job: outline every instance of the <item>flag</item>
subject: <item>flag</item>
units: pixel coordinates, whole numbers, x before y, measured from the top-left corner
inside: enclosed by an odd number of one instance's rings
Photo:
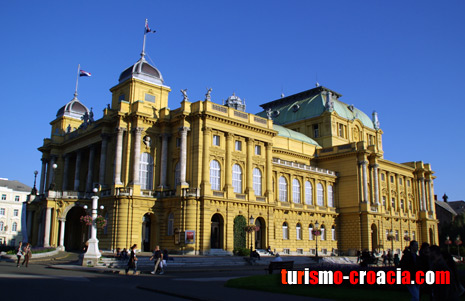
[[[149,28],[148,23],[146,20],[145,29],[145,34],[148,33],[152,32],[154,33],[157,31],[153,30],[153,31]]]
[[[91,77],[91,73],[87,72],[83,70],[80,70],[80,72],[79,76],[81,77],[85,76],[86,77]]]

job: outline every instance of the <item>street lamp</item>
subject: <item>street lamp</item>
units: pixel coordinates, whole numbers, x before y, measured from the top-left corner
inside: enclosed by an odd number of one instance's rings
[[[446,244],[448,249],[448,253],[450,253],[450,244],[453,242],[451,241],[449,236],[446,236],[446,239],[445,244]]]
[[[394,243],[394,234],[392,230],[390,231],[390,235],[389,239],[391,240],[391,254],[394,254],[393,241]]]
[[[97,235],[97,227],[96,223],[98,203],[99,197],[97,196],[98,188],[93,188],[94,195],[90,198],[92,198],[92,220],[91,237],[88,241],[88,245],[86,253],[84,255],[83,262],[83,266],[87,266],[91,265],[93,266],[97,265],[98,260],[101,256],[101,253],[99,251]]]
[[[31,192],[31,194],[36,195],[37,195],[36,183],[36,179],[38,174],[38,172],[36,169],[34,172],[34,183],[33,188]]]
[[[252,257],[252,246],[253,248],[252,243],[253,235],[253,231],[250,231],[250,257]],[[252,215],[251,215],[249,219],[249,225],[252,226],[254,225],[254,219]]]
[[[459,260],[460,258],[460,246],[462,243],[461,238],[460,240],[460,235],[458,235],[455,242],[457,246],[458,254]]]
[[[318,263],[318,237],[320,232],[319,231],[319,225],[318,221],[316,221],[315,226],[315,230],[314,235],[317,237],[315,238],[316,244],[316,259]]]

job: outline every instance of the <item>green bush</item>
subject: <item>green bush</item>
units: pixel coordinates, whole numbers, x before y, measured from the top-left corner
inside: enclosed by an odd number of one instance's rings
[[[233,255],[240,256],[250,256],[250,249],[246,248],[236,248],[238,249],[234,249],[233,253],[235,254]]]

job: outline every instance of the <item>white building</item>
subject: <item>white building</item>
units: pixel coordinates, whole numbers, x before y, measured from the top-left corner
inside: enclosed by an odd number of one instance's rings
[[[27,234],[23,233],[22,229],[25,229],[25,217],[26,213],[25,206],[27,200],[27,196],[31,193],[31,187],[14,180],[9,180],[5,178],[0,178],[0,244],[3,244],[13,246],[17,246],[20,241],[27,241]]]

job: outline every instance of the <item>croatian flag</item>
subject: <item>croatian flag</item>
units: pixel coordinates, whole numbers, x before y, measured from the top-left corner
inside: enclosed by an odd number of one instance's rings
[[[146,22],[145,27],[145,34],[148,33],[152,32],[154,33],[157,31],[153,30],[153,31],[149,28],[148,23],[149,22]]]
[[[84,77],[83,76],[87,77],[91,77],[91,73],[87,72],[83,70],[80,70],[80,77]]]

